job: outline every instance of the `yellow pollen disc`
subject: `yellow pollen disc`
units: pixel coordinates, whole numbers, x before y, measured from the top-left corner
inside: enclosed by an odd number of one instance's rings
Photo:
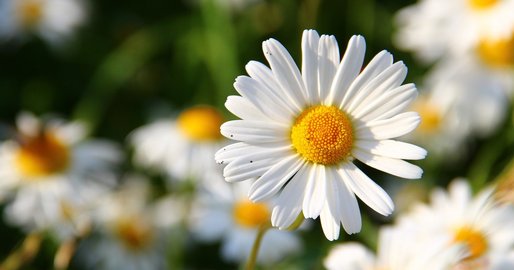
[[[421,121],[417,129],[418,132],[425,134],[432,134],[436,133],[439,129],[441,125],[442,121],[442,116],[439,109],[435,105],[431,104],[426,100],[421,99],[415,103],[413,107],[413,110],[418,112],[421,118]]]
[[[151,228],[145,223],[134,217],[120,219],[115,226],[115,233],[122,242],[126,247],[132,250],[139,250],[147,247],[153,238],[153,232]]]
[[[486,251],[488,247],[487,241],[482,232],[469,227],[465,226],[456,230],[454,238],[455,242],[461,242],[467,245],[467,247],[470,251],[470,255],[465,259],[474,259],[479,257],[483,255]]]
[[[490,8],[494,6],[498,1],[499,0],[468,0],[471,7],[476,10],[485,10]]]
[[[48,132],[42,132],[41,134],[35,137],[28,137],[24,138],[17,153],[16,152],[15,160],[17,167],[22,174],[29,177],[38,177],[47,176],[61,172],[68,168],[70,161],[70,153],[68,147],[58,140],[55,136]]]
[[[181,113],[178,118],[178,125],[181,131],[189,138],[196,141],[209,141],[218,140],[222,138],[220,131],[220,127],[224,120],[220,112],[214,108],[207,106],[196,106],[198,107],[193,107],[186,110]]]
[[[351,122],[347,115],[335,106],[328,106],[320,105],[311,107],[303,111],[296,120],[291,130],[291,140],[294,148],[303,158],[314,163],[326,165],[331,165],[336,164],[348,157],[351,153],[354,141],[353,131]]]
[[[513,32],[509,38],[494,40],[484,40],[480,41],[478,48],[478,54],[482,61],[488,65],[492,67],[503,68],[514,68],[514,34]]]
[[[247,201],[241,201],[236,203],[233,210],[233,215],[236,223],[244,227],[255,228],[259,227],[261,225],[268,223],[270,219],[270,213],[269,209],[267,205],[263,203],[254,203],[250,201],[246,200]]]
[[[32,27],[39,23],[42,17],[43,9],[41,1],[35,0],[29,0],[22,3],[17,7],[17,11],[19,18],[20,23],[25,27]]]

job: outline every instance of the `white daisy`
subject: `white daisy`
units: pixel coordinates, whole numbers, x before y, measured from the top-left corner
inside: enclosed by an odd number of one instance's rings
[[[116,145],[106,141],[82,141],[85,135],[84,126],[76,122],[68,123],[55,119],[51,119],[45,123],[30,114],[26,113],[17,118],[18,140],[10,140],[3,142],[0,147],[0,193],[4,199],[11,200],[5,210],[5,216],[9,222],[24,227],[27,231],[47,229],[66,222],[65,227],[76,222],[83,224],[84,212],[97,197],[108,191],[115,181],[114,166],[120,161],[121,155]],[[57,233],[64,233],[61,226]]]
[[[414,51],[421,59],[429,61],[434,60],[448,54],[457,54],[475,48],[483,40],[494,40],[508,38],[514,30],[514,17],[511,12],[514,8],[514,0],[422,0],[415,4],[400,11],[396,18],[399,26],[399,30],[396,37],[396,42],[399,47]]]
[[[484,39],[472,50],[460,56],[460,59],[449,59],[444,63],[447,65],[453,61],[466,62],[466,65],[473,68],[482,74],[482,77],[488,77],[489,80],[494,80],[498,82],[505,93],[511,97],[514,95],[514,26],[510,35],[506,37],[497,39]]]
[[[225,180],[231,182],[255,179],[249,193],[251,201],[260,201],[278,195],[272,215],[272,225],[285,228],[292,224],[302,211],[305,218],[320,218],[324,233],[329,240],[338,239],[340,222],[348,233],[360,232],[361,227],[360,213],[355,195],[380,214],[389,215],[393,210],[393,203],[387,193],[360,170],[353,162],[355,158],[369,166],[400,177],[416,179],[421,177],[422,169],[401,159],[423,159],[427,151],[416,146],[391,139],[407,134],[417,127],[420,119],[416,112],[404,112],[418,93],[413,84],[401,85],[408,70],[402,62],[394,63],[390,53],[383,51],[376,55],[361,72],[365,51],[365,42],[362,36],[353,36],[341,61],[337,42],[333,36],[319,36],[315,30],[305,30],[302,41],[302,73],[297,67],[289,53],[278,41],[271,39],[263,43],[264,53],[272,69],[258,62],[252,61],[245,66],[250,76],[238,76],[234,85],[241,96],[229,96],[225,105],[230,112],[243,119],[224,123],[221,127],[221,134],[239,142],[218,150],[215,157],[218,163],[229,163],[224,169]]]
[[[448,246],[456,242],[465,245],[468,251],[466,255],[460,263],[462,269],[479,265],[485,269],[493,257],[506,255],[512,248],[514,244],[514,208],[510,205],[501,205],[494,201],[491,196],[494,189],[490,188],[482,191],[473,198],[468,183],[462,180],[455,180],[450,184],[448,193],[439,189],[433,192],[430,205],[418,204],[411,213],[401,216],[398,224],[416,227],[427,236],[449,235]]]
[[[174,180],[184,181],[190,179],[197,180],[203,183],[216,182],[213,178],[221,178],[220,169],[212,159],[213,154],[224,144],[225,140],[220,133],[219,128],[224,120],[220,112],[213,107],[205,106],[196,106],[185,110],[175,119],[160,120],[135,130],[129,138],[134,148],[134,162],[143,166],[166,172]]]
[[[419,113],[422,119],[419,127],[412,135],[412,140],[440,155],[451,155],[466,154],[464,145],[472,138],[484,138],[494,133],[504,121],[509,107],[508,99],[501,82],[490,76],[479,67],[462,58],[457,58],[450,61],[444,61],[436,65],[431,73],[427,77],[425,85],[426,89],[413,105],[413,109]]]
[[[228,261],[235,262],[242,262],[246,261],[252,249],[258,231],[261,226],[268,226],[271,213],[271,207],[266,203],[262,202],[258,203],[254,203],[248,200],[246,193],[249,187],[246,183],[237,183],[230,188],[228,187],[222,195],[218,192],[214,193],[201,194],[192,207],[190,227],[194,237],[202,241],[210,242],[221,240],[222,242],[221,250],[223,258]],[[301,243],[298,236],[291,232],[272,229],[266,232],[262,240],[257,259],[257,263],[262,264],[271,264],[278,261],[288,255],[296,252],[301,249]]]
[[[85,240],[83,246],[79,248],[78,258],[91,269],[124,269],[143,270],[166,269],[165,251],[166,247],[165,234],[158,217],[162,213],[158,213],[158,204],[149,203],[149,188],[147,179],[136,177],[129,177],[119,190],[99,200],[94,217],[100,234]]]
[[[329,270],[362,270],[383,269],[406,270],[447,270],[456,265],[465,252],[464,247],[460,245],[456,244],[448,246],[444,236],[428,237],[417,234],[415,228],[384,227],[380,229],[376,256],[371,250],[359,243],[349,242],[334,246],[324,260],[324,266]]]
[[[51,44],[58,45],[69,38],[75,29],[83,23],[86,17],[85,3],[81,0],[4,0],[0,2],[0,39],[24,38],[30,33],[37,34]]]

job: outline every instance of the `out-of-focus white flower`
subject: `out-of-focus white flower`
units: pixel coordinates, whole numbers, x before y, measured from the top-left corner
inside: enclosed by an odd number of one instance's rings
[[[158,216],[164,214],[171,214],[157,211],[157,204],[149,203],[149,187],[147,179],[136,177],[128,177],[119,190],[108,195],[98,202],[97,209],[94,216],[99,232],[97,236],[86,239],[78,254],[81,261],[91,269],[116,269],[141,270],[166,269],[166,235]]]
[[[254,180],[249,193],[250,199],[256,202],[278,196],[272,215],[272,225],[281,228],[288,228],[302,213],[305,218],[320,218],[325,236],[330,240],[338,239],[341,225],[347,233],[358,233],[362,227],[356,196],[373,209],[383,215],[391,214],[395,205],[387,193],[355,165],[354,160],[358,160],[371,167],[399,177],[414,179],[422,177],[422,169],[404,160],[424,159],[426,151],[420,147],[395,140],[415,129],[421,120],[416,112],[406,111],[417,95],[416,87],[412,84],[402,85],[407,73],[407,68],[401,61],[394,63],[392,55],[385,51],[378,53],[362,70],[366,46],[363,36],[352,36],[341,60],[338,44],[334,36],[320,35],[314,30],[305,30],[302,39],[302,69],[301,73],[288,51],[278,41],[271,39],[263,42],[263,51],[272,68],[251,60],[246,67],[249,76],[238,76],[234,86],[241,96],[229,96],[225,104],[228,110],[242,119],[226,122],[221,127],[221,134],[238,142],[218,150],[215,157],[219,163],[229,163],[224,169],[225,179],[230,182]]]
[[[468,63],[465,63],[471,67],[476,66],[476,70],[491,79],[489,80],[495,80],[500,83],[503,91],[511,98],[514,96],[514,26],[511,33],[508,37],[497,39],[483,39],[478,45],[475,50],[469,52],[461,57],[459,57]],[[457,59],[450,59],[445,63],[449,65],[448,61],[454,61]]]
[[[74,225],[81,227],[87,220],[85,213],[99,196],[109,191],[115,182],[115,167],[122,157],[117,145],[107,141],[92,140],[84,141],[85,133],[84,126],[76,122],[67,123],[57,119],[51,119],[47,122],[43,122],[31,114],[25,113],[19,116],[17,120],[17,131],[18,139],[5,141],[0,146],[0,197],[9,201],[5,211],[5,218],[11,223],[22,227],[29,231],[53,228],[59,234],[67,234],[73,232]]]
[[[166,172],[174,180],[184,181],[190,179],[198,181],[203,185],[210,185],[222,182],[221,170],[213,158],[215,152],[226,142],[220,133],[220,126],[224,121],[220,112],[213,107],[205,106],[196,106],[185,110],[175,119],[160,120],[135,130],[129,137],[135,151],[134,156],[134,162],[143,166]]]
[[[463,244],[468,251],[459,263],[459,269],[488,269],[492,257],[505,256],[512,250],[514,242],[514,209],[512,205],[500,204],[493,200],[491,188],[482,191],[473,198],[468,182],[461,180],[455,180],[450,184],[448,192],[438,189],[433,192],[430,205],[421,204],[414,207],[410,213],[399,217],[399,226],[409,226],[417,228],[420,233],[428,236],[449,235],[448,245],[455,243]],[[480,266],[484,268],[472,268]]]
[[[351,242],[337,245],[332,248],[327,256],[324,260],[324,266],[329,270],[360,270],[383,269],[406,270],[447,270],[456,265],[463,255],[465,251],[463,246],[457,244],[451,245],[447,245],[448,241],[444,236],[427,237],[426,235],[417,234],[414,228],[382,227],[379,233],[378,246],[376,255],[371,251],[360,243]]]
[[[0,39],[25,38],[29,34],[36,34],[40,36],[48,42],[54,45],[59,45],[69,39],[77,27],[81,25],[86,18],[86,8],[83,0],[2,0],[0,3]]]
[[[485,40],[495,40],[509,38],[514,30],[514,17],[512,13],[514,6],[514,0],[423,0],[400,11],[397,16],[399,30],[395,39],[398,47],[414,51],[423,60],[432,61],[444,55],[459,54],[474,49]]]
[[[223,194],[219,193],[214,194],[212,193],[201,194],[193,206],[190,225],[193,236],[200,240],[210,242],[220,240],[222,241],[222,257],[228,261],[237,262],[244,262],[249,256],[259,228],[261,226],[269,226],[271,211],[270,206],[265,202],[253,203],[247,199],[247,191],[250,186],[245,183],[237,183],[230,187],[225,183],[228,187]],[[299,237],[292,232],[273,229],[269,229],[263,237],[257,260],[261,264],[271,264],[301,249],[301,243]]]
[[[505,119],[509,104],[509,99],[501,82],[477,65],[470,63],[471,59],[453,59],[437,64],[426,80],[426,90],[414,103],[413,109],[421,115],[421,124],[411,137],[415,142],[439,154],[462,154],[463,145],[472,138],[484,138],[495,132]]]

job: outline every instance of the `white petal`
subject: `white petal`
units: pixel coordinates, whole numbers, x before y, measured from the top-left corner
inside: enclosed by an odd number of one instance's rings
[[[368,104],[373,100],[381,95],[385,94],[385,92],[393,88],[400,86],[404,79],[407,73],[407,69],[405,65],[401,61],[395,63],[382,72],[374,78],[365,86],[358,90],[357,91],[351,100],[348,101],[348,105],[343,109],[350,113],[354,111],[359,105],[364,104]]]
[[[233,114],[238,117],[242,119],[249,120],[261,120],[268,117],[255,107],[248,99],[238,96],[233,95],[228,97],[225,103],[225,107]]]
[[[276,120],[283,122],[290,122],[291,114],[287,111],[283,105],[277,102],[279,100],[268,94],[269,93],[261,83],[249,77],[245,76],[238,76],[234,84],[234,88],[260,111],[271,119]]]
[[[321,165],[313,164],[310,170],[305,191],[303,203],[303,213],[306,218],[317,218],[321,211],[326,200],[326,177],[325,166]],[[310,164],[306,166],[310,166]]]
[[[261,91],[266,91],[269,96],[277,100],[276,102],[279,103],[292,114],[296,115],[301,112],[301,108],[299,104],[295,103],[295,100],[289,98],[288,94],[282,89],[276,80],[270,68],[259,62],[255,61],[250,61],[245,67],[248,73],[252,78],[261,83],[264,87]]]
[[[217,163],[227,163],[240,156],[241,153],[248,153],[249,150],[253,148],[253,146],[243,142],[237,142],[239,143],[235,143],[225,146],[217,151],[214,156],[215,159]]]
[[[364,124],[358,125],[355,130],[358,140],[365,139],[373,139],[380,140],[394,138],[402,136],[412,131],[419,125],[420,121],[420,116],[415,112],[406,112],[397,115],[388,119],[377,120],[368,122]]]
[[[346,186],[344,179],[334,170],[327,170],[327,178],[330,179],[327,185],[327,200],[332,213],[334,214],[337,220],[341,221],[346,232],[349,234],[360,232],[362,224],[361,221],[361,217],[357,200],[354,193]]]
[[[313,101],[318,100],[318,59],[318,49],[319,37],[318,33],[314,30],[304,30],[302,38],[302,77],[306,88],[307,98],[308,100]]]
[[[289,147],[263,148],[254,147],[247,149],[252,150],[238,156],[231,161],[224,169],[224,176],[228,182],[246,180],[261,175],[278,161],[290,155]],[[237,154],[239,149],[235,150],[231,150],[232,153]]]
[[[327,204],[325,204],[325,206],[322,211],[320,216],[320,220],[325,237],[330,241],[336,240],[339,236],[340,230],[340,223],[332,214]]]
[[[223,174],[227,182],[236,182],[248,180],[256,178],[263,175],[267,171],[276,164],[279,159],[269,159],[259,160],[251,162],[247,162],[242,159],[238,159],[233,162],[229,163],[224,169]]]
[[[414,84],[406,84],[386,92],[370,102],[363,102],[350,114],[355,118],[363,121],[367,121],[385,119],[389,118],[405,110],[417,96],[418,92]]]
[[[319,84],[318,88],[319,92],[319,102],[324,102],[327,98],[329,94],[331,85],[333,81],[336,71],[337,67],[340,62],[340,57],[338,45],[336,40],[334,36],[322,35],[319,41],[319,46],[318,48],[319,52],[318,63],[319,67],[318,74]]]
[[[361,70],[366,49],[365,39],[361,36],[352,36],[349,42],[345,53],[336,73],[332,85],[331,83],[330,93],[326,101],[326,104],[335,104],[339,105],[348,89],[359,74]]]
[[[23,111],[16,117],[16,125],[18,130],[24,135],[32,136],[36,136],[41,129],[42,125],[41,121],[33,114],[29,112]]]
[[[281,228],[279,229],[284,229],[292,225],[302,210],[302,203],[305,191],[310,166],[302,166],[297,173],[285,187],[281,192],[276,201],[276,205],[273,209],[271,219],[272,225]]]
[[[424,159],[428,152],[424,149],[415,145],[403,142],[392,140],[382,140],[378,141],[374,140],[358,140],[355,144],[356,147],[365,152],[368,152],[372,154],[391,158],[415,160]]]
[[[292,176],[298,172],[299,168],[303,165],[305,161],[297,155],[292,155],[282,160],[276,164],[269,170],[254,182],[250,188],[249,192],[249,196],[250,200],[255,201],[259,201],[268,199],[277,193],[283,186]]]
[[[292,58],[285,48],[277,41],[273,39],[268,40],[263,42],[263,52],[270,65],[275,78],[285,93],[293,100],[302,107],[306,104],[306,92],[300,72],[297,66]]]
[[[228,138],[239,141],[252,142],[256,143],[269,142],[278,142],[282,141],[287,140],[287,132],[284,127],[276,124],[263,121],[243,120],[234,120],[223,123],[220,128],[221,134]]]
[[[290,143],[275,143],[259,144],[259,146],[254,145],[250,145],[246,143],[242,142],[232,144],[228,145],[218,150],[214,155],[216,162],[221,163],[228,163],[236,159],[246,156],[251,160],[255,160],[265,158],[271,158],[275,157],[274,154],[278,151],[287,151],[290,147]],[[267,152],[266,156],[262,157],[262,152]]]
[[[388,194],[379,186],[351,162],[343,164],[337,171],[351,190],[367,205],[374,210],[379,213],[386,216],[391,214],[394,208],[394,204]]]
[[[421,178],[423,172],[421,168],[417,166],[402,160],[379,156],[373,155],[369,153],[357,149],[352,150],[352,155],[359,160],[369,166],[396,176],[405,178],[410,179],[416,179]]]
[[[381,51],[372,59],[364,69],[353,82],[345,93],[343,98],[340,103],[339,108],[346,108],[349,101],[353,99],[354,95],[362,88],[369,84],[376,76],[392,65],[393,61],[392,55],[386,51]]]

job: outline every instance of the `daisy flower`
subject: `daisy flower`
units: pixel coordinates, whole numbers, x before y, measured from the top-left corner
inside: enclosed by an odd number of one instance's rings
[[[478,269],[473,267],[479,267],[487,268],[493,257],[504,256],[511,250],[514,244],[514,208],[510,205],[501,205],[492,198],[493,189],[489,188],[482,191],[473,198],[468,182],[461,180],[455,180],[450,184],[448,192],[438,189],[433,192],[430,205],[421,204],[416,206],[411,212],[400,217],[399,222],[400,226],[404,225],[415,227],[424,234],[429,236],[444,235],[449,235],[448,245],[455,243],[462,243],[468,251],[459,263],[459,269]]]
[[[444,236],[432,237],[427,237],[416,233],[415,229],[411,228],[387,227],[382,227],[379,233],[377,252],[376,254],[360,243],[350,242],[334,246],[324,260],[324,266],[329,270],[362,270],[383,269],[406,270],[445,270],[455,266],[465,251],[463,246],[456,244],[447,247],[447,242]]]
[[[263,50],[271,68],[254,61],[248,62],[246,69],[250,76],[239,76],[234,85],[241,96],[229,96],[225,105],[229,111],[242,119],[226,122],[221,127],[221,134],[239,142],[220,149],[214,156],[218,163],[228,164],[224,169],[224,178],[230,182],[254,180],[248,194],[252,201],[257,202],[277,196],[271,219],[273,226],[288,228],[302,212],[305,218],[320,218],[325,236],[330,240],[338,239],[341,221],[347,233],[358,233],[361,228],[360,212],[355,195],[374,210],[383,215],[390,215],[393,210],[393,203],[389,195],[354,164],[355,159],[369,166],[400,177],[415,179],[421,177],[422,169],[401,159],[423,159],[427,152],[422,148],[392,139],[410,133],[420,122],[419,114],[405,111],[417,95],[416,87],[412,84],[401,85],[408,70],[402,62],[393,63],[392,55],[385,51],[379,52],[361,72],[365,51],[365,42],[363,36],[353,36],[341,61],[337,42],[333,36],[319,35],[313,30],[305,30],[302,39],[302,71],[300,71],[287,51],[277,40],[269,39],[263,43]]]
[[[220,133],[219,129],[224,120],[220,112],[213,107],[201,105],[185,109],[174,119],[163,119],[137,129],[129,136],[130,141],[134,148],[134,162],[142,166],[166,172],[174,180],[184,181],[190,179],[197,180],[207,185],[210,182],[214,182],[213,177],[219,176],[222,183],[220,169],[212,159],[215,152],[224,144],[225,140]]]
[[[503,90],[511,99],[514,94],[514,26],[510,35],[503,38],[495,39],[485,39],[481,40],[474,50],[468,52],[461,57],[469,66],[474,67],[485,76],[500,83]],[[449,59],[448,61],[456,60],[454,59]]]
[[[83,0],[5,0],[0,2],[0,39],[23,38],[27,36],[27,34],[32,33],[36,34],[51,44],[58,45],[69,38],[75,29],[83,23],[86,18],[86,12]]]
[[[221,240],[221,252],[224,259],[231,262],[242,262],[246,261],[251,252],[257,234],[261,226],[268,226],[272,209],[269,204],[264,202],[255,203],[248,200],[246,193],[249,187],[248,183],[237,183],[230,187],[225,183],[226,187],[225,192],[207,193],[200,193],[192,209],[190,226],[193,236],[201,241],[210,242]],[[297,252],[301,249],[301,243],[299,237],[290,231],[270,230],[263,237],[257,260],[258,264],[271,264],[278,261],[288,255]]]
[[[0,193],[2,198],[9,201],[5,209],[5,217],[10,223],[21,226],[29,231],[47,229],[67,221],[67,224],[75,222],[83,223],[83,212],[101,195],[108,191],[115,182],[114,166],[120,161],[121,155],[116,145],[106,141],[93,140],[83,141],[85,134],[84,126],[76,122],[67,123],[57,119],[51,119],[45,122],[28,113],[23,113],[17,120],[17,140],[8,140],[0,144]],[[57,233],[63,233],[60,228]]]
[[[514,30],[514,17],[511,12],[514,8],[514,0],[423,0],[402,10],[396,15],[399,28],[396,38],[397,45],[401,48],[413,51],[423,60],[430,61],[437,59],[444,55],[457,54],[474,48],[484,40],[495,40],[509,38]]]
[[[477,66],[462,58],[457,58],[452,61],[444,61],[436,65],[425,81],[426,90],[413,104],[413,109],[419,113],[422,119],[419,127],[410,138],[438,154],[451,155],[462,154],[463,145],[472,138],[484,138],[492,134],[498,129],[505,119],[509,107],[508,99],[501,82],[490,76]]]
[[[159,213],[158,203],[149,203],[150,188],[147,179],[133,176],[127,178],[124,184],[116,191],[99,200],[94,216],[99,233],[87,239],[79,249],[77,255],[84,264],[93,269],[142,269],[146,270],[155,269],[166,269],[165,251],[166,245],[166,236],[159,220],[158,216],[165,213]]]

